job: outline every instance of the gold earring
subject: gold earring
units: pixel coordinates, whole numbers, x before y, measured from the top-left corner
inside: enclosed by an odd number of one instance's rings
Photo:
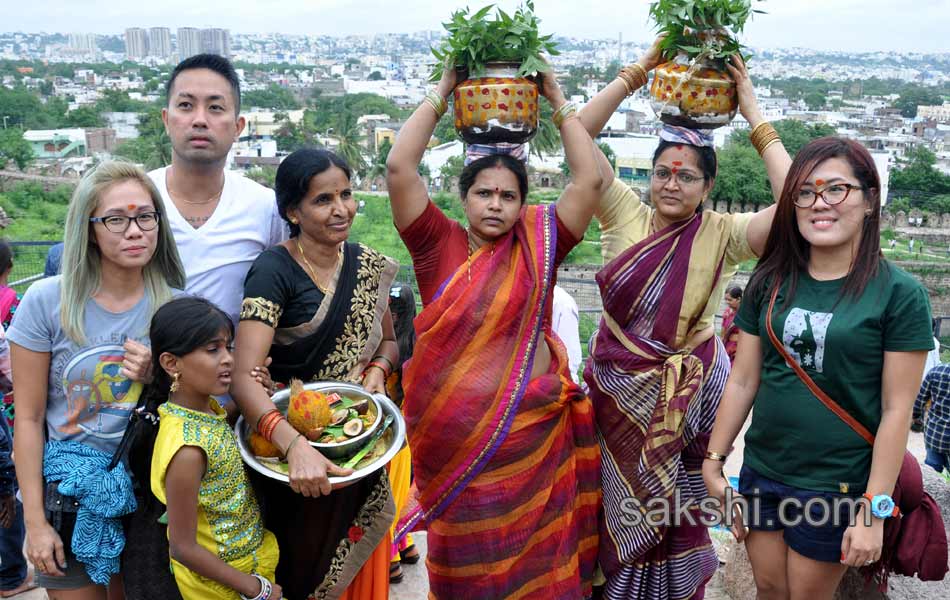
[[[179,382],[180,378],[180,372],[175,372],[172,377],[172,382],[170,386],[170,393],[174,393],[178,391],[180,386]]]
[[[290,219],[291,224],[297,225],[298,223],[297,219]]]

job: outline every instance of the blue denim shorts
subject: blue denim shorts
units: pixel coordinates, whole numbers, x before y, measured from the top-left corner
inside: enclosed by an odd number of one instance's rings
[[[860,497],[837,493],[813,491],[789,486],[766,477],[747,466],[742,466],[739,479],[739,493],[750,503],[745,520],[750,530],[763,531],[783,531],[783,537],[787,546],[802,556],[822,562],[840,562],[842,539],[857,506],[851,502]]]

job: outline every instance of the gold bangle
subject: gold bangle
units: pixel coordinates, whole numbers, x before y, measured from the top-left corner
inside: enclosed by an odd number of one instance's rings
[[[637,62],[633,62],[628,68],[638,71],[640,77],[641,85],[645,85],[649,78],[646,69],[641,65]]]
[[[750,131],[750,141],[761,156],[769,146],[780,140],[780,136],[775,129],[770,123],[764,121]]]
[[[648,80],[648,76],[644,67],[638,63],[632,63],[631,65],[623,67],[617,75],[625,82],[628,96],[638,89],[646,84]]]
[[[705,459],[721,462],[725,462],[727,455],[721,454],[711,451],[707,451],[705,454]]]
[[[444,115],[448,108],[448,101],[434,90],[430,90],[425,96],[424,101],[431,106],[436,113],[438,120]]]
[[[750,139],[755,137],[760,130],[765,127],[771,127],[771,124],[767,121],[763,121],[756,125],[750,132]]]
[[[777,133],[773,126],[767,122],[763,122],[756,126],[750,133],[750,140],[754,141]]]
[[[630,96],[636,90],[633,86],[633,82],[627,78],[630,76],[621,70],[617,77],[624,85],[626,90],[625,95]]]
[[[566,102],[552,115],[552,121],[559,130],[566,119],[571,115],[576,114],[576,105],[571,102]]]
[[[776,143],[780,143],[781,139],[777,137],[776,137],[765,144],[762,148],[760,152],[759,151],[760,156],[764,155],[765,151],[772,145]]]

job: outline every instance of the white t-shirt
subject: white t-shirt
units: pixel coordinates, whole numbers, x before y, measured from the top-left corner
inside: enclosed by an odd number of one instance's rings
[[[553,297],[552,318],[552,328],[565,345],[567,350],[571,375],[575,383],[579,383],[578,371],[581,363],[582,357],[579,335],[579,310],[576,302],[567,291],[555,284]]]
[[[288,238],[288,229],[278,213],[274,191],[234,172],[225,171],[225,181],[220,200],[209,220],[199,228],[195,228],[185,220],[169,196],[166,185],[166,167],[151,171],[149,175],[162,195],[170,224],[186,274],[186,293],[203,297],[213,302],[231,317],[237,325],[243,295],[244,279],[252,263],[262,251]]]

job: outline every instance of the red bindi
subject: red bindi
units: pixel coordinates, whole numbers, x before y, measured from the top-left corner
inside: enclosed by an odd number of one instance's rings
[[[129,204],[128,206],[127,204],[127,209],[130,210],[130,211],[135,209],[136,207],[137,206],[133,204]]]
[[[677,144],[676,147],[679,150],[683,150],[683,145],[681,144]]]
[[[824,185],[825,181],[826,180],[821,179],[817,179],[815,183],[817,185],[815,186],[820,186]]]
[[[682,161],[673,161],[673,163],[672,163],[674,166],[679,167],[683,165]]]

